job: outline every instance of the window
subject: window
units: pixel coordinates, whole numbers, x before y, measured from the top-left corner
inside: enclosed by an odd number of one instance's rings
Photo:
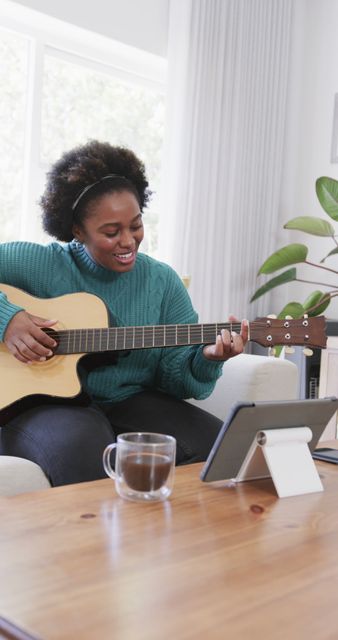
[[[27,23],[21,25],[21,34],[16,21],[14,29],[8,30],[8,20],[4,27],[0,26],[0,47],[2,64],[0,74],[1,86],[5,88],[1,102],[0,146],[4,152],[1,157],[0,224],[0,241],[23,239],[38,241],[50,240],[43,233],[40,222],[40,211],[37,203],[44,187],[45,176],[50,165],[65,151],[90,139],[97,139],[131,148],[145,163],[148,177],[153,196],[144,217],[146,230],[144,251],[156,256],[158,222],[157,195],[160,180],[165,108],[165,61],[156,57],[69,25],[64,25],[63,34],[59,33],[58,21],[48,18],[43,29]]]
[[[0,70],[1,99],[0,104],[0,146],[1,150],[0,159],[0,228],[1,240],[5,241],[15,237],[20,220],[20,214],[22,202],[22,196],[24,145],[25,118],[27,103],[27,74],[28,40],[24,37],[2,30],[0,42],[0,57],[1,61]]]

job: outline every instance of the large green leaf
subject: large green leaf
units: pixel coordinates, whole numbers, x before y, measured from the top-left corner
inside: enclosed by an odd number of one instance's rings
[[[336,248],[330,251],[321,261],[322,264],[329,256],[330,256],[338,253],[338,247],[336,247]]]
[[[296,280],[296,268],[292,268],[284,272],[278,276],[270,280],[257,290],[249,301],[252,302],[260,297],[272,289],[282,284]]]
[[[320,290],[316,290],[311,293],[308,297],[303,304],[304,309],[306,314],[307,312],[309,316],[315,316],[323,314],[326,309],[329,305],[331,301],[331,297],[330,294],[321,292]]]
[[[276,271],[289,265],[303,262],[306,260],[308,249],[306,245],[295,243],[286,246],[280,249],[269,257],[260,268],[258,274],[268,274]]]
[[[303,305],[297,302],[291,302],[286,305],[278,315],[278,318],[285,318],[286,316],[290,316],[295,319],[303,317],[303,316],[305,312]]]
[[[324,210],[333,220],[338,221],[338,181],[328,177],[319,177],[316,182],[316,191],[318,199],[321,205]]]
[[[320,236],[334,236],[335,230],[331,224],[327,221],[317,217],[304,216],[300,216],[293,219],[287,222],[284,226],[285,229],[293,229],[302,231],[313,235]]]

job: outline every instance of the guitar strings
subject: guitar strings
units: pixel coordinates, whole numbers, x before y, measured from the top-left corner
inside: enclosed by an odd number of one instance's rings
[[[240,331],[241,323],[234,323],[200,324],[172,325],[152,325],[129,327],[117,327],[59,330],[47,329],[46,333],[55,339],[58,343],[58,348],[65,349],[70,352],[80,351],[119,350],[126,348],[142,348],[166,346],[183,346],[189,344],[202,344],[206,342],[213,342],[222,329],[228,329],[232,331]],[[106,342],[104,347],[102,342]]]

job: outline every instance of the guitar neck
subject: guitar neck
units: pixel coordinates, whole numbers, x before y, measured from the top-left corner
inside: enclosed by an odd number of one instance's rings
[[[142,326],[60,330],[46,329],[46,333],[53,336],[58,344],[54,354],[64,354],[87,353],[153,348],[172,347],[215,343],[217,337],[223,329],[240,333],[242,323],[236,322],[205,324],[157,325]],[[248,324],[248,339],[265,347],[271,347],[277,345],[294,345],[323,348],[326,346],[325,321],[324,315],[316,318],[278,319],[260,318]]]
[[[241,323],[218,323],[214,324],[157,325],[128,327],[114,327],[98,329],[77,329],[56,331],[46,330],[58,343],[55,354],[87,353],[154,348],[182,346],[197,344],[210,344],[214,343],[218,334],[224,329],[231,331],[240,332]]]

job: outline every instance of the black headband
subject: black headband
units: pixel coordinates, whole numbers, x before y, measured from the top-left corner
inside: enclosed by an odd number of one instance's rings
[[[108,174],[97,181],[91,184],[84,187],[75,200],[71,207],[73,212],[74,212],[79,203],[84,196],[90,190],[94,187],[98,185],[108,179],[119,179],[126,182],[127,183],[131,184],[128,179],[123,176],[116,174]]]

